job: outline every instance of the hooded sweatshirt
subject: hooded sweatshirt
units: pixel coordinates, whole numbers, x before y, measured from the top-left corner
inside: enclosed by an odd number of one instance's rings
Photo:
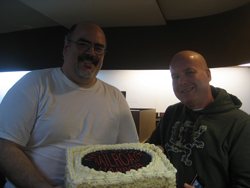
[[[190,183],[193,177],[197,174],[205,184],[205,188],[227,188],[231,187],[235,188],[250,187],[250,116],[239,109],[243,103],[235,96],[227,93],[225,90],[211,86],[212,94],[215,100],[203,109],[198,111],[191,110],[182,103],[178,103],[167,108],[163,117],[147,142],[157,145],[161,145],[164,149],[166,155],[177,170],[176,178],[177,180],[177,188],[183,188],[184,183]]]

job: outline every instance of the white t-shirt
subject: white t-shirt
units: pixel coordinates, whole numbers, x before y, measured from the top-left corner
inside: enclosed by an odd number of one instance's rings
[[[69,147],[80,145],[99,144],[109,144],[138,142],[138,137],[133,119],[128,105],[122,93],[116,88],[98,79],[96,83],[93,87],[86,89],[80,87],[72,82],[61,72],[60,68],[48,69],[33,71],[27,74],[14,85],[7,93],[0,106],[0,137],[16,143],[25,146],[25,153],[41,173],[54,185],[64,185],[65,157],[65,149]]]

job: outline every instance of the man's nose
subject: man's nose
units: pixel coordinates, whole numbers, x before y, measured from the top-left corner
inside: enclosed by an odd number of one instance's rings
[[[85,53],[93,56],[94,54],[95,56],[95,50],[93,45],[89,46],[89,47],[85,52]]]
[[[185,85],[188,83],[187,78],[184,76],[180,76],[178,82],[180,86]]]

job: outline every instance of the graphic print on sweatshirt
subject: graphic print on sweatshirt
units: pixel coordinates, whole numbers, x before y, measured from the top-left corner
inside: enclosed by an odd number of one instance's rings
[[[204,146],[204,142],[195,139],[199,138],[202,133],[207,130],[207,126],[201,124],[197,131],[193,131],[194,125],[195,124],[190,121],[185,121],[181,126],[181,124],[178,120],[172,128],[172,134],[170,140],[171,145],[167,143],[166,142],[165,148],[167,152],[171,151],[177,153],[183,153],[181,160],[181,161],[185,163],[185,165],[190,166],[192,165],[192,161],[188,159],[190,158],[189,157],[192,153],[192,149],[195,145],[196,148],[203,148]]]

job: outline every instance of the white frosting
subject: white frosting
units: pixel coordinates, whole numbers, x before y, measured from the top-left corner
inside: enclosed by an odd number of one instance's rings
[[[131,183],[137,180],[141,180],[143,178],[166,178],[171,184],[175,184],[175,175],[177,171],[162,152],[159,148],[152,144],[144,143],[146,144],[138,143],[128,144],[104,145],[97,145],[79,146],[67,149],[66,154],[66,187],[77,187],[78,184],[85,183],[93,185],[103,185],[116,184],[125,183],[123,184]],[[119,172],[113,172],[109,171],[107,172],[101,171],[97,171],[88,167],[82,165],[81,161],[84,156],[90,153],[97,151],[108,150],[112,150],[133,149],[143,151],[147,153],[151,156],[151,162],[145,167],[140,168],[136,170],[133,169],[125,173]]]

